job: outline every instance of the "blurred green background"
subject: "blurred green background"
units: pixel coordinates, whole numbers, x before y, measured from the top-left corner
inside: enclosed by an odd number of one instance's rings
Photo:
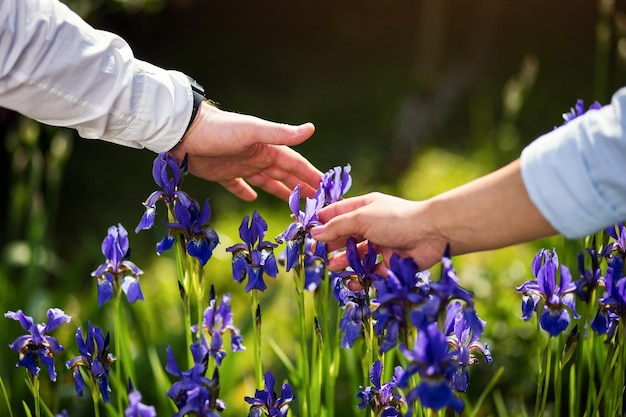
[[[97,28],[113,31],[128,40],[138,58],[192,75],[224,109],[289,123],[315,122],[315,137],[296,148],[322,170],[351,163],[354,184],[349,196],[377,190],[417,199],[428,197],[482,175],[516,158],[527,143],[562,123],[561,115],[578,100],[608,102],[612,92],[626,82],[626,4],[607,0],[576,2],[531,0],[524,2],[450,0],[338,1],[295,2],[284,0],[257,1],[163,0],[75,0],[66,2]],[[141,203],[155,187],[150,173],[154,153],[75,137],[74,132],[39,125],[4,109],[0,114],[0,133],[2,137],[0,229],[0,311],[22,309],[40,321],[47,307],[60,306],[74,317],[72,324],[57,335],[72,350],[74,329],[90,319],[104,327],[106,316],[97,309],[92,271],[103,261],[99,246],[109,225],[121,223],[131,232],[142,215]],[[538,247],[565,245],[560,237],[506,249],[454,258],[464,285],[476,293],[479,314],[488,321],[487,332],[495,363],[473,372],[470,394],[479,393],[500,366],[506,369],[498,391],[514,415],[522,402],[534,400],[534,326],[521,322],[516,286],[529,279],[528,265]],[[132,260],[147,272],[141,282],[148,301],[128,309],[142,330],[137,347],[155,345],[154,355],[164,358],[164,347],[182,338],[178,298],[170,256],[156,257],[153,246],[165,231],[159,227],[131,237]],[[271,238],[289,223],[287,204],[263,194],[254,204],[241,202],[216,185],[190,177],[185,189],[200,200],[210,196],[214,223],[222,242],[208,268],[220,292],[230,291],[241,303],[234,308],[245,334],[249,329],[249,314],[242,289],[231,282],[226,247],[236,240],[240,218],[256,209],[269,221]],[[265,322],[275,323],[276,338],[292,331],[281,296],[289,299],[293,286],[285,275],[272,284],[276,291],[261,298]],[[243,396],[253,394],[247,363],[251,357],[242,356],[229,364],[239,377],[224,380],[223,396],[234,416]],[[21,372],[14,372],[12,352],[6,347],[0,367],[0,375],[10,386],[15,402],[24,392]],[[0,319],[0,344],[5,346],[21,331],[15,323]],[[70,387],[55,397],[60,404],[81,408]],[[147,387],[146,402],[164,401]],[[167,315],[166,335],[155,317]],[[148,357],[138,358],[149,376]],[[268,349],[267,362],[277,362]],[[352,398],[346,393],[345,402],[352,408]],[[563,262],[574,260],[566,252]]]

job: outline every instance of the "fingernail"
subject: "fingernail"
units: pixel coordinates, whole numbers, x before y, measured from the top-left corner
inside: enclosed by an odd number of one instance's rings
[[[316,226],[310,229],[310,233],[313,238],[315,238],[323,233],[323,226]]]

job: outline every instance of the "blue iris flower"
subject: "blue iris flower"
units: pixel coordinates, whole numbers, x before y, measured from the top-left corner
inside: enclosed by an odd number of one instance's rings
[[[623,275],[624,262],[621,257],[615,257],[609,261],[606,273],[603,280],[604,281],[605,291],[603,295],[599,300],[599,308],[595,318],[591,324],[592,329],[599,334],[607,334],[606,343],[610,342],[614,336],[620,321],[626,319],[626,279]]]
[[[248,282],[244,290],[248,292],[254,289],[264,291],[267,287],[263,279],[263,274],[273,277],[277,277],[278,271],[277,265],[273,249],[279,245],[263,240],[268,228],[266,221],[261,216],[256,210],[254,210],[251,220],[249,216],[245,216],[239,228],[239,235],[243,242],[229,247],[225,250],[232,253],[233,257],[232,264],[233,275],[236,282],[241,282],[248,276]]]
[[[177,223],[166,223],[170,230],[163,240],[157,244],[157,254],[161,254],[165,251],[171,249],[176,240],[172,233],[174,231],[179,232],[186,245],[185,246],[188,254],[198,259],[203,267],[211,257],[215,248],[219,242],[219,238],[216,232],[208,223],[211,215],[211,211],[208,198],[202,209],[197,201],[193,200],[187,205],[178,203],[174,208],[174,215]]]
[[[265,389],[261,390],[257,389],[254,397],[245,396],[244,400],[251,405],[248,417],[255,417],[265,416],[270,417],[286,417],[288,413],[290,405],[294,398],[291,386],[287,383],[283,384],[281,388],[281,394],[278,398],[274,390],[275,382],[275,377],[269,371],[264,374]]]
[[[193,415],[205,417],[218,417],[220,412],[224,410],[226,406],[223,401],[219,399],[219,368],[216,367],[212,378],[208,379],[205,375],[207,370],[208,360],[208,352],[202,343],[194,343],[190,347],[194,361],[194,365],[191,369],[184,371],[180,369],[177,363],[171,347],[167,347],[167,354],[168,358],[165,370],[180,379],[174,382],[168,392],[168,396],[173,400],[179,411],[173,417],[182,417],[188,415]]]
[[[380,349],[381,354],[396,346],[399,337],[405,341],[408,329],[407,312],[411,312],[417,308],[428,310],[428,316],[432,315],[439,309],[439,302],[430,293],[430,276],[428,271],[420,272],[418,267],[412,258],[402,258],[395,253],[391,255],[387,279],[374,281],[373,285],[376,290],[376,298],[375,302],[379,305],[374,314],[376,321],[375,331],[377,336],[384,336]]]
[[[580,278],[579,280],[575,282],[576,286],[576,290],[575,292],[579,299],[585,302],[589,302],[592,293],[597,288],[601,278],[601,270],[599,264],[599,257],[595,249],[591,248],[586,248],[581,251],[578,256],[578,271]],[[585,268],[585,259],[590,257],[590,269]]]
[[[354,292],[350,291],[348,296],[344,304],[345,308],[344,315],[341,320],[339,326],[344,335],[341,342],[341,347],[347,349],[351,348],[355,340],[360,336],[364,329],[368,327],[372,314],[369,302],[369,297],[366,297],[364,290]]]
[[[325,242],[319,242],[307,236],[305,239],[304,252],[304,257],[305,279],[304,288],[309,291],[314,291],[318,288],[325,276],[326,268],[328,262],[327,247]]]
[[[355,238],[349,237],[346,243],[346,255],[348,260],[349,266],[347,269],[339,273],[333,275],[344,280],[353,280],[358,282],[358,287],[365,289],[369,289],[373,281],[383,280],[383,278],[373,272],[376,265],[377,255],[371,242],[368,242],[368,251],[364,256],[362,260],[360,257]]]
[[[541,327],[553,337],[565,331],[569,324],[570,320],[568,309],[572,311],[574,318],[580,318],[575,308],[575,297],[576,285],[572,280],[571,273],[567,267],[559,264],[556,252],[542,249],[535,256],[532,263],[532,270],[537,280],[524,282],[516,291],[522,293],[522,318],[529,321],[532,314],[542,301],[543,305],[540,321]],[[560,271],[560,285],[556,285],[557,271]]]
[[[276,237],[276,242],[281,243],[286,242],[287,246],[286,251],[286,270],[288,271],[298,264],[301,252],[306,238],[311,228],[321,224],[317,217],[317,211],[323,207],[325,200],[325,194],[322,187],[319,187],[314,198],[306,198],[304,211],[300,211],[300,187],[298,184],[292,191],[289,197],[289,206],[292,212],[292,222],[285,231]]]
[[[50,380],[55,381],[57,376],[54,364],[55,355],[64,349],[57,339],[47,334],[60,326],[61,324],[70,322],[71,317],[65,314],[63,310],[56,308],[51,308],[47,310],[48,322],[38,324],[33,321],[32,317],[25,315],[20,309],[17,312],[9,311],[5,313],[5,317],[18,321],[25,330],[30,333],[17,338],[8,346],[18,354],[18,361],[16,365],[25,367],[31,375],[37,378],[40,370],[39,365],[40,361],[47,369]]]
[[[156,212],[156,205],[158,201],[163,200],[170,209],[177,200],[184,205],[189,205],[191,199],[185,192],[181,191],[183,179],[187,172],[187,155],[179,165],[176,159],[167,153],[159,153],[154,161],[152,174],[156,183],[162,190],[153,191],[143,204],[146,209],[135,231],[138,232],[152,227],[154,223]]]
[[[361,400],[356,406],[361,409],[368,407],[373,411],[374,415],[384,417],[401,417],[400,409],[405,402],[404,397],[395,392],[398,384],[404,373],[403,368],[397,365],[394,369],[394,374],[389,382],[381,383],[381,379],[383,367],[381,360],[377,360],[372,365],[370,371],[370,380],[373,386],[361,387],[361,391],[357,394],[357,398]]]
[[[323,188],[325,197],[325,206],[341,200],[346,192],[350,189],[352,182],[351,176],[350,175],[351,167],[348,163],[343,169],[338,166],[326,172],[323,176],[320,184],[320,188]]]
[[[76,332],[76,342],[80,355],[66,362],[66,367],[72,370],[75,384],[75,388],[78,396],[82,396],[86,385],[80,371],[81,367],[87,370],[95,386],[97,385],[106,404],[110,401],[109,393],[111,390],[109,384],[109,375],[111,366],[116,359],[109,351],[110,341],[109,333],[105,336],[100,328],[88,323],[88,328],[87,333],[83,339],[82,328],[78,328]]]
[[[454,358],[454,354],[450,352],[446,335],[441,332],[435,323],[431,323],[424,329],[418,329],[418,336],[415,340],[413,349],[407,348],[404,344],[400,344],[400,350],[409,362],[407,367],[399,382],[398,386],[404,388],[408,386],[411,376],[418,372],[420,376],[420,383],[407,394],[406,400],[410,405],[410,409],[407,415],[412,415],[412,405],[418,398],[424,407],[436,410],[448,407],[459,413],[464,409],[464,402],[453,393],[450,384],[457,369],[457,364]]]
[[[234,326],[232,309],[229,303],[231,298],[229,294],[225,294],[222,298],[219,308],[216,305],[216,299],[212,298],[204,312],[202,325],[202,329],[207,335],[210,341],[203,337],[202,340],[206,351],[215,358],[217,365],[220,366],[223,359],[226,355],[223,346],[223,337],[224,333],[229,333],[231,341],[231,351],[238,351],[245,350],[245,346],[243,346],[243,339],[238,328]],[[198,332],[198,326],[193,326],[191,330],[194,332]]]
[[[448,344],[452,347],[453,356],[458,366],[456,371],[451,380],[451,388],[457,391],[466,392],[469,385],[469,379],[468,366],[478,362],[475,352],[481,353],[485,359],[486,363],[490,364],[492,360],[490,349],[487,345],[480,342],[479,339],[485,328],[486,322],[478,318],[474,309],[466,309],[459,300],[449,304],[446,311],[446,317],[444,325],[444,331],[447,337]]]
[[[154,406],[149,406],[143,403],[142,402],[142,396],[140,392],[134,389],[129,390],[128,398],[129,404],[124,413],[124,417],[157,417],[156,410]]]
[[[112,226],[108,229],[107,234],[102,244],[102,252],[107,260],[90,274],[98,279],[98,303],[100,307],[113,298],[119,285],[123,291],[129,302],[134,303],[138,300],[144,300],[140,285],[138,276],[144,273],[134,263],[130,261],[130,248],[128,234],[125,228],[120,224],[117,226]]]

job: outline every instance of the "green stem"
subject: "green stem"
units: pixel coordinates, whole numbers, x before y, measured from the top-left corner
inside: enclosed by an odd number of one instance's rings
[[[36,417],[40,417],[40,402],[39,383],[39,379],[37,376],[33,376],[32,382],[33,388],[34,405],[35,411],[35,415]]]
[[[547,397],[549,389],[552,361],[552,351],[553,337],[549,337],[548,341],[548,345],[546,349],[546,364],[544,369],[545,373],[544,385],[543,386],[541,406],[540,412],[540,416],[544,416],[545,409],[547,402]]]
[[[304,276],[303,278],[304,266],[303,257],[301,254],[299,264],[296,268],[296,286],[297,300],[299,312],[300,342],[301,358],[299,366],[300,372],[301,394],[305,395],[301,396],[302,402],[302,417],[311,417],[310,404],[311,400],[310,393],[310,378],[309,359],[307,338],[306,325],[306,310],[304,294]],[[301,248],[300,252],[302,255],[303,251]]]
[[[263,368],[261,346],[261,313],[258,301],[258,291],[255,289],[251,289],[251,308],[253,328],[254,359],[254,370],[256,386],[260,389],[263,385]]]
[[[91,390],[94,409],[94,416],[96,417],[100,417],[99,402],[100,395],[98,386],[97,385],[95,381],[92,381],[92,385]],[[119,398],[122,395],[118,395]],[[120,411],[123,413],[123,410]],[[124,414],[119,414],[122,415]]]

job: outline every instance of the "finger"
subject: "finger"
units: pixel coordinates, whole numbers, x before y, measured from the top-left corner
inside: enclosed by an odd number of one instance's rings
[[[357,208],[356,210],[343,213],[332,218],[322,225],[312,228],[310,232],[313,238],[320,241],[333,241],[355,235],[362,236],[364,233],[360,229],[360,224],[357,220],[360,211]],[[327,207],[331,207],[335,204],[332,204]]]
[[[329,205],[325,207],[318,211],[318,216],[319,220],[325,223],[338,216],[346,213],[351,212],[367,204],[368,200],[366,195],[361,195],[363,196],[352,197],[344,199]]]
[[[388,271],[388,267],[386,263],[386,260],[382,261],[384,262],[379,262],[379,263],[375,265],[374,269],[371,271],[375,274],[383,277],[387,277]]]
[[[292,188],[299,184],[307,184],[315,191],[318,187],[322,177],[322,172],[320,171],[299,153],[288,147],[282,146],[280,147],[271,147],[265,151],[271,153],[270,157],[273,162],[273,169],[288,173],[292,173],[291,177],[292,181],[288,186]],[[284,179],[288,181],[289,177]]]
[[[262,173],[259,173],[246,177],[247,182],[252,185],[258,187],[271,194],[272,194],[281,199],[287,201],[292,190],[285,185],[281,182],[274,179]]]
[[[243,179],[239,178],[229,180],[225,181],[218,182],[227,190],[241,199],[249,202],[253,201],[257,198],[257,194]]]
[[[285,185],[289,190],[293,190],[298,185],[300,185],[300,195],[306,197],[313,197],[317,190],[305,181],[301,176],[297,176],[288,171],[282,170],[275,166],[271,166],[263,170],[263,174]],[[318,178],[315,183],[316,188],[318,186],[321,179],[316,176],[313,178]]]
[[[345,252],[338,252],[329,258],[328,263],[328,269],[332,272],[338,272],[344,270],[349,264],[347,257]]]
[[[346,238],[342,238],[332,241],[326,242],[327,249],[329,252],[345,248],[346,247],[346,243],[347,237]],[[349,236],[354,238],[358,242],[357,243],[362,241],[365,239],[361,236]],[[314,228],[310,230],[312,231]]]

